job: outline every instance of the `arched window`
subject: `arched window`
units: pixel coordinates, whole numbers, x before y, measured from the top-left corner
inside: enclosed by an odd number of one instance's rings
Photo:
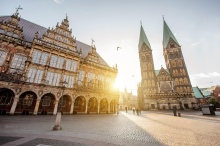
[[[188,85],[186,84],[188,84],[188,79],[186,78],[184,78],[184,84]]]
[[[179,80],[179,84],[182,85],[183,85],[183,79],[181,77]]]
[[[176,67],[176,63],[173,59],[171,63],[172,65],[172,67]]]
[[[179,59],[178,62],[178,66],[183,66],[182,62],[183,61]]]
[[[173,72],[173,76],[176,76],[176,71],[175,70],[171,71]]]
[[[185,86],[184,88],[184,92],[187,92],[187,88]]]
[[[188,92],[191,92],[191,88],[189,87],[187,87]]]
[[[178,88],[177,86],[176,91],[179,92],[179,87]]]
[[[181,86],[179,89],[180,92],[183,92],[183,88]]]
[[[175,85],[179,85],[179,82],[177,78],[175,80]]]

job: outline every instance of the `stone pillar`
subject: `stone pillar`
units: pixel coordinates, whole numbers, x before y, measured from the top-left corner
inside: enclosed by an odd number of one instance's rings
[[[56,102],[54,108],[53,116],[54,115],[58,114],[57,113],[58,104],[59,100],[54,101]]]
[[[101,113],[100,112],[100,101],[98,99],[98,103],[97,114]]]
[[[11,115],[15,115],[14,114],[17,104],[19,100],[19,96],[17,95],[15,95],[15,96],[11,109],[9,114]]]
[[[110,113],[110,102],[108,102],[108,113]]]
[[[34,111],[33,115],[37,115],[39,107],[39,106],[41,99],[37,99]]]
[[[70,110],[70,114],[73,114],[74,105],[74,101],[72,101]]]
[[[85,113],[87,114],[88,108],[88,100],[86,100],[86,101]]]

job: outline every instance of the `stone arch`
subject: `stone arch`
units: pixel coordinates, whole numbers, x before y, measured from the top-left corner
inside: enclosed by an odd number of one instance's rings
[[[110,106],[110,112],[115,113],[116,111],[116,109],[117,103],[115,99],[113,99],[112,101],[111,99]]]
[[[100,112],[106,112],[107,114],[108,110],[108,102],[106,98],[104,98],[100,100]]]
[[[184,84],[182,83],[184,83],[182,78],[179,79],[179,84],[182,85]]]
[[[10,89],[8,88],[0,88],[0,115],[4,115],[8,113],[9,113],[13,103],[13,100],[15,96],[14,92]]]
[[[50,93],[47,93],[45,94],[41,97],[41,101],[40,102],[38,111],[41,115],[52,114],[53,114],[54,108],[56,102],[56,98],[54,94]]]
[[[79,96],[75,99],[74,106],[74,112],[73,113],[81,112],[85,112],[86,106],[86,100],[84,96]]]
[[[98,108],[98,101],[96,97],[93,97],[89,99],[88,104],[88,112],[97,112]]]
[[[23,92],[19,97],[19,100],[16,108],[15,113],[21,113],[23,115],[27,115],[32,113],[33,114],[36,103],[37,98],[37,94],[35,92],[31,91],[25,91],[27,92]]]
[[[65,113],[69,113],[71,106],[72,101],[71,100],[71,96],[66,94],[62,96],[59,100],[58,105],[61,104],[62,101],[62,106],[61,110],[63,114]]]

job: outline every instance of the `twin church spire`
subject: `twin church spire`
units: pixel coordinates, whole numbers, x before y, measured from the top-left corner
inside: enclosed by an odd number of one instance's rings
[[[165,21],[164,19],[163,24],[163,47],[166,48],[167,48],[167,46],[169,42],[170,38],[174,41],[180,46],[177,40],[173,34],[169,27]],[[144,30],[142,26],[142,24],[140,30],[139,45],[138,44],[139,52],[144,42],[148,47],[150,50],[151,48],[151,47],[146,35]]]
[[[145,43],[150,50],[151,48],[151,47],[146,35],[144,30],[142,26],[142,24],[140,30],[139,44],[138,46],[139,50],[139,52],[142,47],[143,43]]]

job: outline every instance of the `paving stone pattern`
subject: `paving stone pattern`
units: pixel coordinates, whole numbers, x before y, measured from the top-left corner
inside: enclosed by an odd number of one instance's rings
[[[12,137],[4,136],[0,136],[0,145],[7,144],[5,143],[11,142],[17,140],[21,138],[24,138],[22,137]]]
[[[40,138],[36,138],[38,139],[35,139],[20,145],[18,146],[35,146],[39,145],[37,146],[43,145],[41,146],[45,145],[46,146],[46,145],[50,146],[48,145],[55,146],[89,146],[87,145],[82,144],[78,143],[65,141],[56,140],[48,139]]]
[[[131,146],[162,145],[171,145],[175,146],[179,145],[194,146],[219,145],[220,125],[220,112],[216,113],[218,116],[202,116],[201,111],[195,112],[182,112],[182,117],[175,117],[172,115],[172,111],[142,111],[141,116],[133,115],[132,110],[127,113],[121,111],[119,115],[104,114],[102,115],[63,115],[61,125],[63,129],[62,131],[51,131],[55,123],[55,116],[2,116],[0,119],[0,133],[10,134],[11,133],[36,134],[55,136],[61,136],[77,138],[81,138],[103,142],[111,144]]]

